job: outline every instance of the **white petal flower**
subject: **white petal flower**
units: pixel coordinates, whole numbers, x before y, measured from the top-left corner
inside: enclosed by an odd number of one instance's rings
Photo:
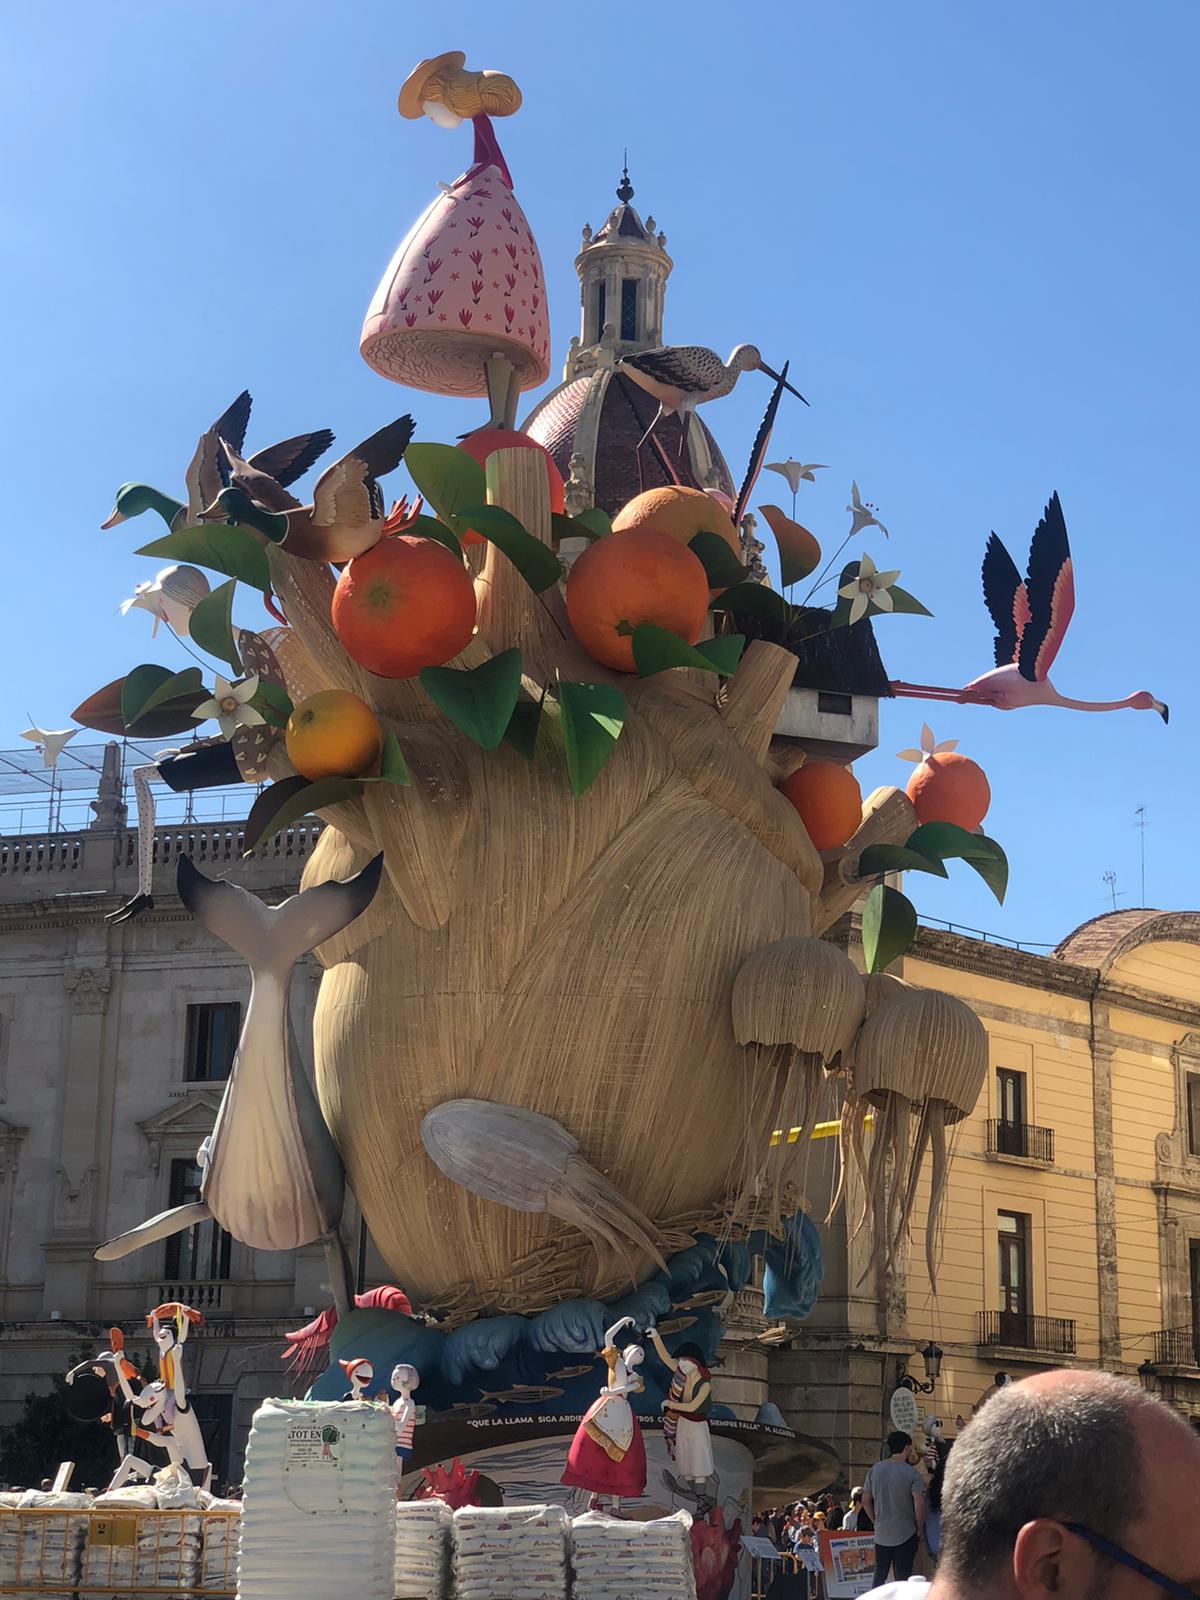
[[[192,715],[195,721],[203,721],[215,717],[225,738],[231,738],[239,726],[259,726],[265,719],[249,702],[257,692],[259,684],[257,675],[248,678],[235,686],[218,674],[215,679],[214,696],[198,705]]]
[[[849,624],[853,625],[866,615],[869,603],[869,594],[860,588],[854,595],[851,605],[849,617]]]
[[[879,520],[875,514],[876,508],[871,502],[863,502],[856,482],[852,482],[852,503],[845,508],[851,513],[853,519],[849,537],[852,537],[867,527],[872,526],[878,527],[885,537],[889,537],[887,528]]]
[[[894,608],[894,602],[889,590],[899,576],[899,570],[879,573],[872,560],[865,552],[861,558],[857,575],[838,589],[838,595],[851,601],[848,621],[851,626],[865,616],[871,603],[881,611],[891,612]]]

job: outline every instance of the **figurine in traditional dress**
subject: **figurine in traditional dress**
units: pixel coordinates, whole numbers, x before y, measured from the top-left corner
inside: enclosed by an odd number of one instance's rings
[[[652,1326],[647,1330],[659,1357],[673,1371],[667,1398],[661,1403],[664,1414],[664,1438],[669,1456],[677,1465],[680,1477],[698,1490],[716,1477],[708,1419],[712,1404],[711,1379],[699,1348],[691,1344],[683,1344],[674,1355],[669,1352],[656,1328]]]
[[[416,1418],[412,1392],[419,1386],[420,1376],[416,1368],[409,1364],[401,1363],[394,1367],[391,1376],[391,1387],[399,1396],[391,1406],[395,1435],[396,1475],[398,1485],[407,1468],[412,1453]]]
[[[365,1393],[366,1387],[374,1380],[374,1370],[372,1364],[365,1358],[348,1358],[338,1362],[351,1386],[342,1396],[342,1401],[364,1401],[367,1397]]]
[[[592,1493],[591,1509],[597,1509],[606,1499],[612,1512],[618,1515],[622,1498],[640,1496],[645,1490],[647,1468],[644,1442],[628,1396],[644,1391],[644,1382],[636,1370],[645,1357],[642,1347],[634,1342],[617,1351],[616,1338],[623,1328],[634,1324],[628,1316],[612,1326],[605,1335],[605,1347],[600,1353],[608,1368],[608,1380],[576,1431],[561,1480],[563,1484],[585,1489]]]

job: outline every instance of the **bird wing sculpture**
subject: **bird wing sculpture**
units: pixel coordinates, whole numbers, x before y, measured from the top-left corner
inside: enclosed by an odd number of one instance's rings
[[[1018,664],[1021,675],[1029,681],[1045,680],[1061,645],[1074,610],[1073,568],[1065,522],[1058,496],[1054,492],[1033,535],[1026,582],[1030,619],[1021,636]]]
[[[187,523],[192,524],[223,486],[222,463],[222,442],[226,443],[239,453],[243,450],[245,435],[252,407],[252,395],[244,389],[225,411],[200,437],[185,476],[187,495]]]
[[[982,580],[985,603],[996,628],[994,654],[996,668],[1011,665],[1018,661],[1022,635],[1030,617],[1027,589],[1010,554],[997,535],[991,532],[986,547],[982,570]]]

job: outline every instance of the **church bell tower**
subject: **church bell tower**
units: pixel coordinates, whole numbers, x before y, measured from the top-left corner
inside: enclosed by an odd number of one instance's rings
[[[618,203],[596,234],[585,224],[581,249],[574,262],[580,285],[581,321],[580,334],[571,341],[564,372],[565,380],[585,375],[628,354],[662,344],[664,289],[673,264],[665,249],[665,234],[655,231],[655,220],[649,216],[644,223],[631,203],[634,193],[626,166],[616,192]]]

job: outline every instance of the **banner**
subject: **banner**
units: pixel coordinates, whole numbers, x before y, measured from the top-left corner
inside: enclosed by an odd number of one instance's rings
[[[874,1533],[836,1532],[822,1531],[819,1535],[819,1546],[829,1600],[850,1600],[869,1591],[874,1584],[875,1542]]]

